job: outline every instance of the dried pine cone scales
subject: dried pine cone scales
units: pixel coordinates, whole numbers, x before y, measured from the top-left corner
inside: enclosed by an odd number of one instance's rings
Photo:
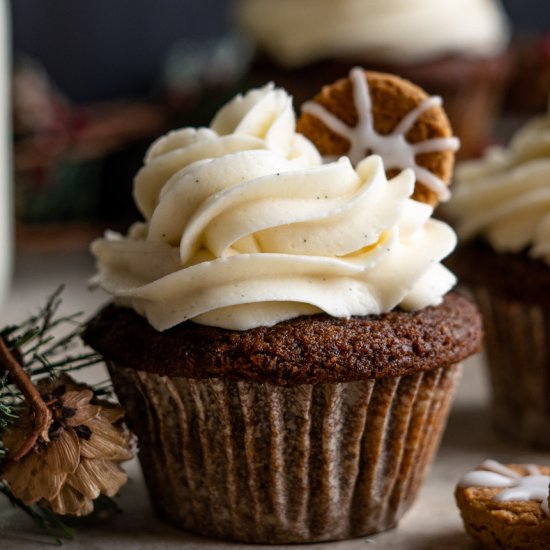
[[[92,389],[77,384],[66,375],[53,382],[48,380],[38,384],[38,388],[52,416],[47,431],[43,433],[31,451],[18,461],[10,461],[4,470],[3,477],[8,483],[13,495],[28,505],[36,503],[46,506],[57,514],[87,515],[93,511],[93,502],[99,495],[114,496],[127,480],[127,475],[118,464],[132,457],[129,433],[119,424],[124,413],[122,408],[107,402],[96,400]],[[4,441],[12,455],[21,447],[32,429],[33,418],[29,409],[24,409],[17,422],[8,429],[4,436]]]

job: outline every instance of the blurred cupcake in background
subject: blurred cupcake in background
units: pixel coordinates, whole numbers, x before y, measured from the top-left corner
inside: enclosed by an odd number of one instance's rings
[[[550,30],[541,34],[533,32],[521,34],[514,38],[515,61],[510,86],[506,98],[506,110],[510,113],[529,116],[541,111],[545,108],[550,92]]]
[[[444,2],[429,0],[410,2],[402,0],[282,0],[276,3],[269,0],[238,0],[236,16],[241,29],[256,44],[258,55],[251,77],[254,83],[271,79],[287,88],[296,98],[298,103],[311,96],[326,82],[336,78],[358,64],[370,69],[398,74],[417,83],[431,93],[441,95],[455,132],[461,138],[462,146],[459,156],[466,158],[478,154],[485,145],[509,75],[511,62],[508,47],[510,27],[498,0],[455,0]]]
[[[457,187],[449,206],[463,244],[448,263],[461,280],[472,288],[484,317],[486,341],[492,386],[492,410],[493,422],[498,431],[526,444],[550,449],[550,306],[550,114],[532,120],[515,135],[508,148],[490,148],[483,159],[462,163],[456,171]]]

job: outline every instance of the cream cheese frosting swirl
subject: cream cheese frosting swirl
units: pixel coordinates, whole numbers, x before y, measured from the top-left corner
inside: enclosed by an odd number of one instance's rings
[[[446,224],[430,219],[432,207],[409,199],[414,189],[414,171],[406,170],[388,182],[380,156],[367,157],[354,168],[347,157],[322,165],[316,149],[302,136],[295,133],[295,121],[289,98],[283,91],[267,87],[234,99],[216,116],[210,128],[178,130],[152,144],[135,182],[135,199],[146,221],[134,224],[126,236],[111,232],[91,245],[99,266],[95,282],[112,294],[120,304],[132,307],[160,331],[189,319],[201,324],[239,330],[268,325],[301,315],[325,312],[337,318],[386,312],[398,305],[409,310],[438,304],[456,280],[439,262],[455,247],[455,234]]]
[[[276,0],[240,0],[237,15],[242,27],[256,43],[282,65],[297,66],[324,59],[345,56],[360,56],[364,59],[391,62],[407,62],[424,61],[448,54],[463,54],[477,56],[491,56],[502,51],[506,46],[509,34],[507,20],[497,0]]]
[[[519,252],[527,248],[530,256],[541,259],[550,265],[550,113],[531,121],[518,132],[511,141],[508,149],[497,147],[491,148],[483,159],[461,163],[457,168],[456,174],[457,184],[453,199],[450,204],[451,212],[458,220],[457,227],[460,238],[466,240],[482,235],[497,252]]]

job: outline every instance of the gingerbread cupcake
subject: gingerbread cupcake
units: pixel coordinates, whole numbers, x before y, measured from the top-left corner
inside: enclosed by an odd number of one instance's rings
[[[492,393],[492,421],[499,432],[517,441],[539,447],[550,448],[550,294],[550,115],[544,115],[533,120],[514,136],[508,148],[492,148],[482,160],[462,164],[457,171],[457,188],[449,205],[450,215],[454,217],[462,245],[449,261],[450,266],[473,291],[483,314]]]
[[[550,519],[549,512],[550,490],[550,468],[528,464],[519,465],[515,464],[504,465],[492,460],[486,460],[475,470],[465,475],[460,481],[455,492],[456,501],[461,513],[466,531],[487,550],[545,550],[550,547]]]
[[[438,444],[463,359],[479,349],[481,333],[477,310],[465,297],[449,292],[455,279],[439,261],[453,249],[455,237],[449,226],[430,218],[433,206],[413,200],[416,173],[423,176],[416,193],[431,200],[447,194],[446,182],[455,144],[443,122],[432,123],[442,132],[437,139],[424,127],[428,120],[447,121],[441,109],[397,82],[389,96],[378,95],[378,75],[370,84],[376,136],[399,130],[399,150],[410,151],[409,132],[422,152],[409,167],[391,162],[386,174],[383,156],[366,154],[377,149],[367,144],[365,152],[323,163],[318,147],[296,130],[291,98],[282,90],[268,86],[235,98],[215,116],[210,128],[178,130],[153,143],[135,183],[135,199],[146,221],[134,225],[125,236],[109,233],[91,246],[99,264],[96,282],[115,297],[89,324],[84,339],[107,358],[115,387],[140,442],[140,458],[154,507],[159,516],[189,531],[223,539],[268,543],[312,542],[357,537],[393,527],[410,506]],[[329,124],[346,125],[364,107],[353,95],[322,107],[333,113]],[[319,142],[332,139],[331,129],[309,111],[300,122],[300,129]],[[378,115],[387,100],[397,104],[412,96],[394,128],[381,129]],[[345,88],[356,86],[360,75],[365,93],[369,76],[356,71]],[[321,154],[336,157],[342,151],[325,146]],[[342,83],[326,88],[338,92]],[[431,165],[442,168],[428,175]]]

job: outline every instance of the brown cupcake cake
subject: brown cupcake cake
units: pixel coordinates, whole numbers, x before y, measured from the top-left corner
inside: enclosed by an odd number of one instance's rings
[[[492,460],[486,460],[475,470],[465,475],[459,483],[455,492],[456,501],[461,513],[466,531],[487,550],[544,550],[550,547],[550,519],[549,512],[550,490],[550,468],[531,464],[523,465],[512,464],[504,465]]]
[[[140,458],[153,504],[160,517],[188,531],[223,539],[264,543],[312,542],[357,537],[394,527],[413,501],[441,437],[462,360],[480,349],[481,332],[479,314],[469,300],[450,291],[455,279],[439,262],[455,245],[452,229],[430,218],[433,207],[410,199],[414,191],[416,162],[388,180],[380,155],[323,163],[317,147],[296,131],[291,99],[284,91],[266,87],[235,98],[215,116],[210,128],[183,129],[162,138],[152,146],[135,183],[135,199],[146,220],[133,226],[126,236],[110,233],[91,247],[98,260],[97,282],[116,298],[90,321],[83,338],[107,358],[115,388],[127,411],[128,422],[139,438]],[[373,111],[383,111],[382,102],[409,96],[396,79],[395,90],[382,97],[373,93]],[[354,117],[354,100],[340,103],[341,117]],[[444,167],[449,161],[446,147],[431,162]],[[308,125],[326,131],[315,120],[300,121],[305,133]],[[321,152],[327,156],[343,155],[327,146]],[[415,104],[409,102],[404,123]]]
[[[483,313],[492,395],[492,421],[498,432],[514,440],[531,446],[550,449],[550,289],[550,116],[544,115],[531,121],[514,136],[508,148],[494,148],[482,159],[462,164],[457,171],[457,188],[449,205],[449,213],[454,219],[462,244],[447,263],[463,282],[471,288]]]
[[[303,317],[242,332],[205,327],[188,321],[160,334],[132,310],[109,305],[89,325],[85,340],[109,359],[118,396],[128,410],[128,421],[139,438],[140,456],[153,504],[160,516],[188,530],[224,539],[275,543],[326,540],[356,537],[393,527],[412,502],[437,448],[460,370],[459,363],[479,346],[479,318],[471,302],[458,294],[449,294],[441,305],[410,314],[399,311],[380,316],[339,319],[323,316]]]

